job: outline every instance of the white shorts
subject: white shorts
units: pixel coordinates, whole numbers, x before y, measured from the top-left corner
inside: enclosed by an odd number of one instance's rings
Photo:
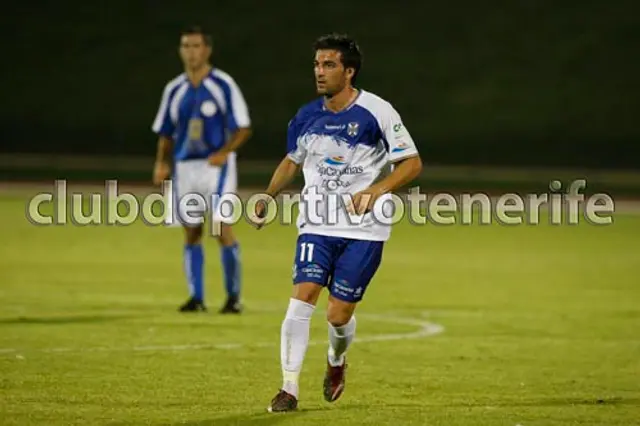
[[[206,211],[213,214],[204,216],[216,221],[227,222],[220,216],[220,203],[216,200],[224,194],[237,192],[237,179],[236,152],[228,155],[226,165],[219,167],[210,165],[207,159],[201,159],[181,161],[176,162],[172,180],[173,200],[171,208],[167,208],[167,219],[172,220],[166,225],[173,226],[197,226],[185,222],[178,213],[179,201],[189,194],[198,194],[206,201]]]

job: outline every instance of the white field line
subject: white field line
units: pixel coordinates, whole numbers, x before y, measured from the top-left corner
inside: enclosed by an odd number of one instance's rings
[[[13,348],[0,348],[0,355],[5,355],[25,353],[50,353],[54,354],[65,353],[88,353],[97,352],[101,353],[118,352],[167,352],[214,349],[225,350],[232,350],[253,347],[261,348],[274,347],[280,344],[278,338],[278,342],[232,343],[193,344],[175,345],[156,345],[125,347],[59,347],[30,350],[21,350]],[[409,340],[430,337],[444,332],[444,326],[423,319],[398,317],[379,314],[356,314],[357,317],[389,324],[408,325],[417,327],[417,330],[403,333],[391,333],[374,335],[356,336],[354,340],[360,343],[400,340]],[[322,345],[328,344],[325,340],[313,340],[309,342],[309,346]]]

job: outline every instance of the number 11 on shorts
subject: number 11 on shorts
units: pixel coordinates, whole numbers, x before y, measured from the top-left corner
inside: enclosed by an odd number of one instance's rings
[[[302,242],[301,245],[300,257],[300,261],[303,262],[305,261],[305,256],[307,262],[311,262],[313,258],[314,243],[310,243]]]

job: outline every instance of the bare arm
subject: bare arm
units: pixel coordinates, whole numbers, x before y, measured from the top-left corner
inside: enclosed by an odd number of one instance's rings
[[[299,165],[286,156],[280,163],[274,172],[268,187],[266,193],[273,197],[275,197],[292,181],[299,169]]]
[[[240,128],[234,132],[230,139],[221,149],[209,156],[209,164],[216,166],[222,166],[226,162],[227,156],[231,153],[235,151],[241,146],[250,138],[252,133],[251,129],[247,127],[248,128]]]
[[[158,140],[157,149],[156,159],[156,163],[160,163],[171,164],[173,142],[171,139],[164,136],[160,136]]]
[[[161,135],[158,140],[156,158],[153,175],[153,180],[154,184],[159,185],[170,176],[171,172],[172,154],[173,142],[171,139]]]
[[[291,182],[297,173],[300,166],[287,157],[285,157],[280,163],[274,172],[266,191],[268,195],[274,198]],[[256,204],[255,215],[258,220],[254,223],[259,230],[263,225],[264,223],[259,220],[265,218],[266,214],[267,201],[261,201]]]
[[[418,177],[422,170],[422,159],[418,156],[413,156],[399,161],[395,164],[394,171],[382,180],[372,186],[372,189],[379,194],[383,194],[392,192]]]
[[[417,155],[396,162],[393,172],[379,182],[373,185],[369,188],[356,194],[353,198],[353,202],[348,209],[351,213],[355,213],[361,215],[372,209],[377,199],[384,194],[392,192],[410,182],[418,176],[422,170],[422,159]]]
[[[228,154],[235,151],[241,147],[251,137],[252,133],[251,128],[240,128],[234,133],[229,141],[219,151],[219,153],[224,154]]]

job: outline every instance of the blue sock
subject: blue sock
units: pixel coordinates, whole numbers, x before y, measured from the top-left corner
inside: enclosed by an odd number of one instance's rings
[[[202,246],[200,244],[192,245],[186,244],[184,252],[184,264],[186,277],[191,291],[191,296],[199,300],[203,301],[204,292],[203,285],[203,271],[204,255]]]
[[[240,258],[239,245],[237,242],[230,246],[223,246],[221,251],[222,261],[224,272],[225,287],[228,296],[234,298],[239,299],[241,287],[240,264]]]

